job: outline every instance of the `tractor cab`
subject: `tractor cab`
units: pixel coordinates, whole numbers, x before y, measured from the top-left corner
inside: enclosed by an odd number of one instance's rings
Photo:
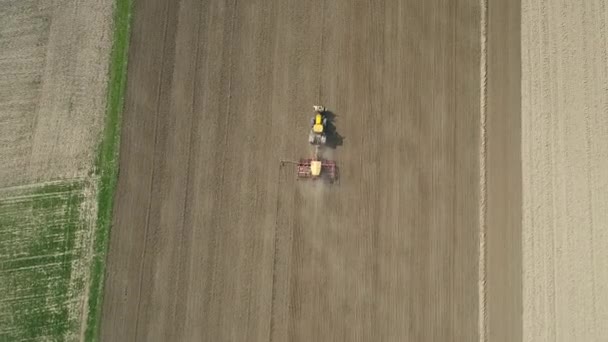
[[[325,133],[326,118],[321,113],[317,112],[311,120],[312,129],[309,134],[309,143],[316,145],[323,145],[326,143],[327,137]]]
[[[315,116],[313,123],[313,128],[312,126],[313,132],[318,134],[323,133],[325,121],[322,114],[318,113]]]
[[[326,143],[327,139],[326,131],[327,127],[327,117],[324,115],[325,109],[323,106],[313,106],[315,111],[315,115],[311,119],[311,130],[309,134],[309,143],[313,145],[323,145]]]

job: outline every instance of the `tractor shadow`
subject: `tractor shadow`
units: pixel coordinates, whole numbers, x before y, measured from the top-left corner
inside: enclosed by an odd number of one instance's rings
[[[336,123],[336,114],[330,111],[326,110],[323,115],[327,118],[326,133],[327,138],[326,142],[326,146],[335,150],[338,146],[342,146],[345,138],[341,135],[339,133],[336,128],[335,121]]]

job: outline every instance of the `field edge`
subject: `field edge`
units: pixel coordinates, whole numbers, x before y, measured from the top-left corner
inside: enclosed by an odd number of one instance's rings
[[[122,113],[124,106],[124,92],[126,85],[127,58],[130,35],[132,0],[115,0],[113,19],[113,39],[110,62],[105,124],[95,163],[94,172],[98,180],[98,186],[97,201],[98,213],[93,243],[93,252],[90,269],[89,295],[87,307],[86,328],[84,337],[86,341],[98,341],[102,305],[105,264],[111,226],[113,204],[118,172],[118,156],[120,140],[120,130]]]

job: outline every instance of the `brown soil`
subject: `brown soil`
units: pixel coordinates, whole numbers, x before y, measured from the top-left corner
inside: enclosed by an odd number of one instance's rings
[[[106,280],[102,336],[105,341],[269,341],[472,341],[478,339],[478,296],[480,40],[479,5],[463,1],[288,1],[270,0],[242,1],[151,0],[136,1],[121,149],[121,168]],[[279,168],[279,160],[308,156],[307,132],[313,104],[324,104],[336,115],[335,124],[344,141],[332,153],[340,167],[340,184],[330,187],[296,181],[293,168]]]
[[[486,135],[486,171],[485,242],[485,298],[483,307],[485,311],[485,337],[487,341],[497,342],[502,341],[507,342],[522,341],[522,249],[521,245],[522,221],[521,144],[521,83],[520,30],[520,1],[501,0],[488,2],[487,23],[487,58]]]

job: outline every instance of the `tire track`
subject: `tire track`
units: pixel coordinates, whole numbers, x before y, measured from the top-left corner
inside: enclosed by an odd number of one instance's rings
[[[486,282],[486,269],[487,265],[486,258],[487,252],[486,248],[487,214],[487,126],[487,58],[488,0],[480,0],[480,30],[481,34],[480,43],[480,79],[481,83],[480,90],[480,166],[479,174],[480,176],[479,193],[479,256],[478,277],[479,285],[478,294],[479,300],[478,325],[480,342],[487,342],[487,318],[486,307],[487,303]]]
[[[158,131],[161,100],[161,95],[164,84],[162,82],[165,68],[166,46],[168,34],[168,26],[169,22],[168,17],[169,7],[170,3],[168,1],[163,12],[165,18],[163,28],[162,52],[160,60],[160,70],[158,80],[158,89],[156,97],[156,105],[154,118],[153,143],[153,149],[151,167],[152,172],[148,189],[148,201],[144,226],[142,252],[140,256],[138,291],[136,303],[137,303],[135,314],[135,334],[134,339],[137,341],[140,318],[141,294],[143,288],[144,264],[147,260],[145,255],[148,251],[147,245],[148,237],[148,233],[150,222],[150,215],[153,202],[153,189],[155,184],[156,166],[156,160],[158,141],[159,136]]]

